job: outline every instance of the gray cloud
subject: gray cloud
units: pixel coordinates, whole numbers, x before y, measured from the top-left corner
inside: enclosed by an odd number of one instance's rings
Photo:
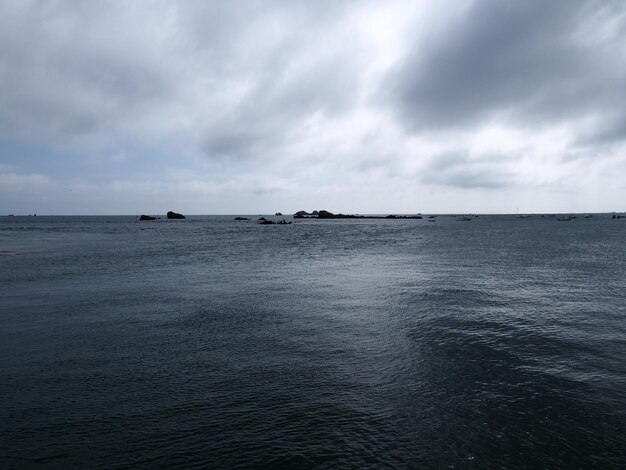
[[[80,2],[70,8],[63,2],[7,2],[0,6],[0,79],[8,93],[0,94],[0,136],[65,144],[76,141],[157,140],[172,134],[198,148],[211,157],[249,157],[283,142],[290,129],[316,112],[340,113],[349,108],[359,90],[358,79],[359,68],[349,44],[341,41],[341,20],[352,11],[346,8],[347,3],[326,1],[309,4],[249,0],[233,2],[166,2],[156,0],[140,5],[112,1],[103,6],[93,2]]]
[[[447,22],[443,28],[428,37],[429,44],[425,47],[422,41],[416,45],[403,63],[392,72],[385,83],[384,95],[391,100],[403,121],[411,131],[444,128],[467,128],[492,120],[508,121],[524,127],[539,126],[557,121],[578,121],[584,118],[603,118],[609,115],[618,121],[623,119],[624,109],[621,105],[626,97],[623,85],[626,80],[624,64],[625,58],[626,6],[621,2],[587,1],[550,2],[535,0],[514,0],[510,1],[476,0],[456,20]],[[621,131],[612,137],[622,139],[625,135]]]
[[[501,165],[509,159],[498,156],[491,156],[487,155],[477,159],[471,158],[466,152],[460,151],[458,152],[449,152],[434,156],[428,164],[420,173],[420,180],[425,183],[461,188],[500,189],[516,185],[515,175]]]
[[[141,120],[161,101],[172,99],[176,86],[170,70],[160,61],[154,44],[139,32],[142,14],[115,2],[108,3],[106,9],[91,2],[78,2],[69,8],[62,2],[24,2],[3,2],[0,8],[0,77],[5,91],[0,96],[0,135],[14,139],[64,144],[77,139],[105,134],[104,139],[114,138],[125,126]],[[150,29],[148,20],[143,26]]]
[[[203,149],[208,156],[243,158],[262,155],[263,153],[281,146],[289,139],[291,130],[299,125],[306,119],[318,113],[338,116],[346,112],[356,103],[357,86],[350,91],[350,84],[357,83],[357,68],[348,67],[344,58],[332,52],[314,64],[292,64],[302,57],[298,57],[293,61],[287,61],[278,69],[264,71],[262,75],[239,102],[223,110],[221,116],[212,123],[204,132],[204,142]]]

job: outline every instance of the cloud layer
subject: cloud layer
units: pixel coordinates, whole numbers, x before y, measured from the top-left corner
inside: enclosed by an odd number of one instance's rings
[[[583,124],[586,119],[623,120],[624,111],[615,106],[615,100],[626,98],[623,84],[626,77],[626,45],[623,40],[626,29],[625,8],[618,3],[585,1],[551,2],[517,0],[502,2],[478,0],[469,4],[464,12],[429,37],[427,46],[421,41],[414,45],[405,62],[397,68],[393,77],[395,105],[413,128],[468,127],[487,122],[497,122],[526,127],[541,127],[570,122]],[[617,132],[615,138],[626,137]]]
[[[476,0],[472,1],[364,2],[201,1],[81,2],[23,0],[0,3],[0,142],[0,212],[131,213],[170,207],[194,213],[256,212],[321,207],[349,212],[508,212],[519,206],[526,211],[617,210],[626,188],[614,175],[626,169],[626,90],[626,9],[621,2],[589,1],[556,2]]]

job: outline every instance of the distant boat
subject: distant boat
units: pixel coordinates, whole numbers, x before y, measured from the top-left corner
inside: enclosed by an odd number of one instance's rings
[[[472,219],[471,217],[465,216],[457,216],[456,219],[458,221],[471,221]]]
[[[592,216],[592,214],[587,214],[583,217],[587,218],[591,218]]]
[[[571,216],[567,215],[569,216],[558,217],[557,220],[560,221],[570,221],[576,218],[574,217],[576,216]]]

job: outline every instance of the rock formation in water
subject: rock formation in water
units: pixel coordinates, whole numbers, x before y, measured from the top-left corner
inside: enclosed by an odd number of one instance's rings
[[[142,221],[146,221],[155,220],[156,218],[156,217],[145,215],[141,215],[139,220]]]
[[[310,213],[303,211],[296,212],[293,217],[297,219],[302,218],[334,219],[422,219],[422,215],[390,215],[384,216],[349,214],[341,214],[343,213],[335,214],[326,210],[322,210],[318,211],[314,211]]]
[[[267,219],[263,218],[265,217],[261,217],[257,220],[259,224],[268,225],[272,224],[273,226],[274,224],[281,225],[291,224],[294,222],[289,222],[284,219],[277,222]]]
[[[335,218],[336,217],[335,214],[325,210],[320,210],[318,214],[318,218],[323,219],[331,218]]]
[[[168,211],[167,214],[167,218],[170,219],[185,219],[185,216],[179,213],[177,213],[172,211]]]

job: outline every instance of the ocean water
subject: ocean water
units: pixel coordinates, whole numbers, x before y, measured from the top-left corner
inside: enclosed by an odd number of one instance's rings
[[[138,222],[136,217],[0,217],[0,467],[5,468],[155,468],[626,468],[626,222],[598,214],[561,223],[550,217],[481,216],[465,223],[441,215],[434,224],[424,220],[299,220],[291,225],[261,225],[224,216]]]

